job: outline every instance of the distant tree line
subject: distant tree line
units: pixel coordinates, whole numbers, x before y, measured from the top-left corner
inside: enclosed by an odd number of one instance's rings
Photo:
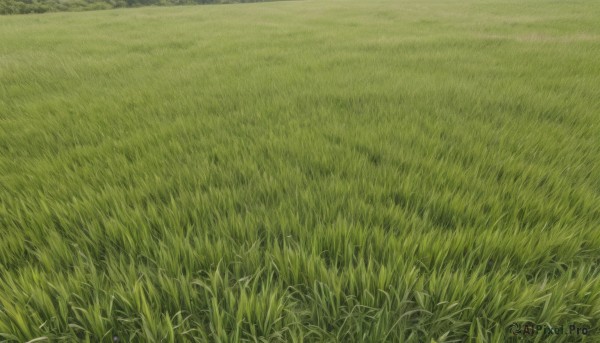
[[[19,14],[38,13],[62,11],[73,11],[94,10],[115,8],[128,7],[151,6],[184,5],[197,4],[220,3],[260,2],[265,0],[0,0],[0,14]]]

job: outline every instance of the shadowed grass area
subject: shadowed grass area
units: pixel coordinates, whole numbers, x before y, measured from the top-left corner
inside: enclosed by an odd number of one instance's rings
[[[287,1],[285,0],[0,0],[0,15],[25,14],[35,14],[51,12],[72,11],[79,11],[102,10],[118,8],[124,8],[148,6],[169,6],[184,5],[217,4],[247,3],[256,2],[279,1]]]
[[[504,342],[513,336],[508,325],[529,322],[564,329],[564,334],[535,338],[561,342],[596,342],[600,315],[600,62],[600,5],[594,1],[371,1],[282,2],[220,6],[173,7],[1,17],[0,27],[0,341],[19,342],[45,337],[50,341],[182,342],[186,341],[351,342]],[[570,332],[569,325],[591,330],[586,334]]]

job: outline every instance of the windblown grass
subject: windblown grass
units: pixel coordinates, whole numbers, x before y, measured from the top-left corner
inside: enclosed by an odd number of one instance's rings
[[[119,341],[410,342],[506,342],[510,323],[531,321],[552,326],[575,324],[593,329],[590,335],[548,337],[554,342],[597,341],[600,308],[600,4],[596,1],[559,2],[547,0],[353,1],[286,2],[243,5],[137,9],[0,18],[0,340],[23,342],[41,337],[53,341]]]

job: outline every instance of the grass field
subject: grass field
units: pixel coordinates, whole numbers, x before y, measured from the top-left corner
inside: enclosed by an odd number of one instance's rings
[[[505,342],[514,337],[508,326],[529,321],[565,331],[524,337],[532,342],[600,342],[600,4],[596,1],[509,0],[339,1],[326,0],[120,10],[0,17],[0,342],[26,341],[213,342]]]

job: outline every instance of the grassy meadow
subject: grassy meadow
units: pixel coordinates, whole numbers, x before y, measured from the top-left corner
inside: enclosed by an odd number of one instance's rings
[[[524,336],[526,342],[600,342],[600,3],[596,1],[514,0],[348,0],[310,0],[246,4],[147,8],[0,17],[0,342],[503,342],[515,338],[508,326],[533,322],[548,328],[565,328],[562,334]],[[570,324],[588,333],[570,333]]]

